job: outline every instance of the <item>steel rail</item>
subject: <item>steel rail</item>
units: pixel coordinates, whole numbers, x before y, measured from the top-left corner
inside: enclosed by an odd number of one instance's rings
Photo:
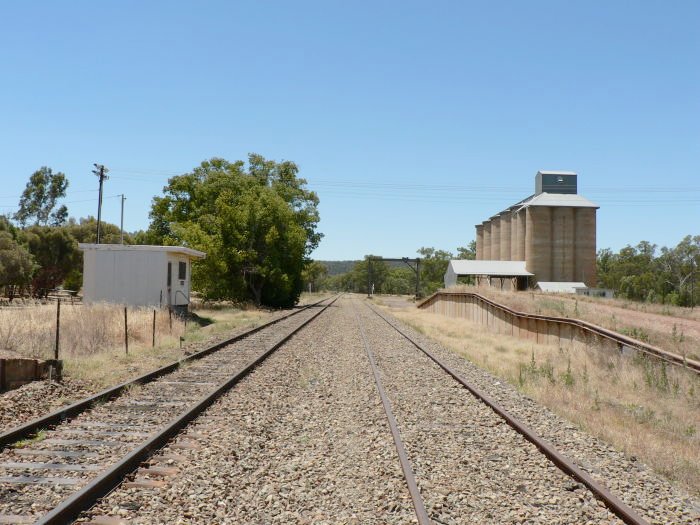
[[[163,428],[118,462],[71,496],[54,509],[35,522],[35,525],[62,525],[74,519],[83,511],[93,506],[96,501],[110,492],[127,476],[136,469],[156,451],[161,448],[200,414],[251,372],[267,358],[286,343],[289,339],[321,314],[338,300],[339,295],[312,316],[258,356],[252,360],[224,383],[202,398],[194,405],[172,420]]]
[[[614,342],[621,348],[627,347],[677,366],[682,366],[697,374],[700,374],[700,361],[689,359],[683,356],[640,341],[622,334],[580,319],[541,315],[517,311],[474,292],[460,292],[438,291],[417,304],[416,308],[423,308],[438,297],[443,296],[447,297],[454,296],[473,297],[490,306],[521,319],[532,319],[560,323],[580,328],[587,332]]]
[[[471,393],[490,408],[526,439],[534,445],[558,467],[564,472],[584,485],[617,516],[628,525],[649,525],[649,523],[625,503],[612,493],[603,485],[595,480],[571,460],[559,451],[547,440],[539,436],[536,432],[516,418],[497,402],[478,388],[472,385],[458,373],[429,351],[408,334],[375,308],[366,303],[369,309],[382,319]]]
[[[196,353],[135,378],[104,390],[98,393],[6,431],[0,434],[0,451],[17,441],[31,437],[39,431],[58,424],[91,408],[98,403],[108,401],[117,397],[126,389],[134,385],[149,383],[175,370],[183,364],[200,359],[229,345],[246,338],[268,327],[287,319],[319,304],[328,299],[328,298],[303,306],[290,313],[236,335],[221,342],[212,345]]]
[[[413,504],[416,515],[419,525],[432,525],[426,510],[422,497],[418,488],[413,469],[399,432],[398,425],[392,410],[390,401],[383,386],[372,350],[371,349],[364,328],[353,301],[353,310],[359,328],[378,392],[383,405],[402,469]]]

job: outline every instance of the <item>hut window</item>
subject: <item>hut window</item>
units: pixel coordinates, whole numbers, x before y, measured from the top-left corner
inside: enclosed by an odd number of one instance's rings
[[[178,273],[178,279],[180,280],[184,280],[186,279],[186,275],[187,263],[185,262],[179,262]]]

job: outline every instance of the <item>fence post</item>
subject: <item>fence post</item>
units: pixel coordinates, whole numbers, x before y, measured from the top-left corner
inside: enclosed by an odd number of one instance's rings
[[[156,311],[154,308],[153,313],[152,333],[152,347],[155,347],[155,342],[156,322]]]
[[[54,359],[58,360],[59,358],[60,331],[60,310],[61,302],[60,297],[57,301],[57,308],[56,327],[55,344],[54,355]]]
[[[125,305],[124,310],[124,331],[125,351],[128,356],[128,323],[127,312],[127,308]]]
[[[172,334],[172,309],[169,305],[168,309],[169,313],[169,326],[170,334]]]

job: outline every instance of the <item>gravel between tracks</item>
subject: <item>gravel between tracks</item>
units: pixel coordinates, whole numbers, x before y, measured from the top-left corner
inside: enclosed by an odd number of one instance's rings
[[[515,388],[426,337],[392,317],[386,310],[382,309],[382,313],[403,329],[408,334],[462,375],[467,380],[502,405],[505,409],[525,423],[604,485],[651,523],[658,525],[673,523],[691,525],[700,523],[700,504],[678,490],[655,474],[650,468],[584,432],[519,392]]]

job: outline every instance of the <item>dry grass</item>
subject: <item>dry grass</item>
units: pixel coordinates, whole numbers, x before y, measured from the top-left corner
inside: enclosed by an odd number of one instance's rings
[[[262,310],[237,308],[232,306],[199,308],[196,312],[200,322],[185,322],[176,316],[172,316],[172,331],[167,310],[156,311],[156,346],[152,347],[153,308],[129,308],[128,313],[129,355],[124,352],[124,307],[103,304],[89,306],[61,305],[60,357],[64,362],[64,372],[66,376],[81,380],[100,388],[112,385],[181,358],[185,353],[180,347],[180,337],[184,338],[185,345],[190,346],[219,334],[253,326],[265,320],[271,314]],[[22,309],[0,309],[0,353],[22,357],[52,358],[54,350],[56,314],[56,305],[40,306]]]
[[[61,305],[60,346],[60,358],[72,358],[88,356],[117,348],[124,351],[124,307],[104,304],[91,305],[93,306],[69,305]],[[54,350],[56,322],[56,305],[38,306],[20,309],[0,309],[0,348],[18,353],[25,357],[52,358]],[[152,332],[153,310],[145,308],[128,308],[129,343],[130,349],[151,344]],[[170,329],[168,311],[158,310],[156,317],[156,342],[162,344],[175,343],[184,332],[184,323],[174,315],[172,319],[172,333]]]
[[[453,319],[408,307],[390,310],[395,316],[464,357],[511,383],[524,393],[593,435],[638,458],[677,485],[696,496],[700,496],[700,380],[692,374],[674,367],[660,365],[641,358],[623,357],[613,352],[597,349],[564,351],[555,346],[539,345],[511,337],[488,333],[482,327],[464,319]]]
[[[693,309],[673,306],[614,299],[609,299],[581,296],[570,296],[563,294],[548,294],[537,292],[503,292],[493,288],[483,287],[459,286],[453,290],[478,293],[494,301],[519,311],[538,314],[581,319],[606,328],[620,332],[634,338],[693,359],[700,360],[700,308]]]

